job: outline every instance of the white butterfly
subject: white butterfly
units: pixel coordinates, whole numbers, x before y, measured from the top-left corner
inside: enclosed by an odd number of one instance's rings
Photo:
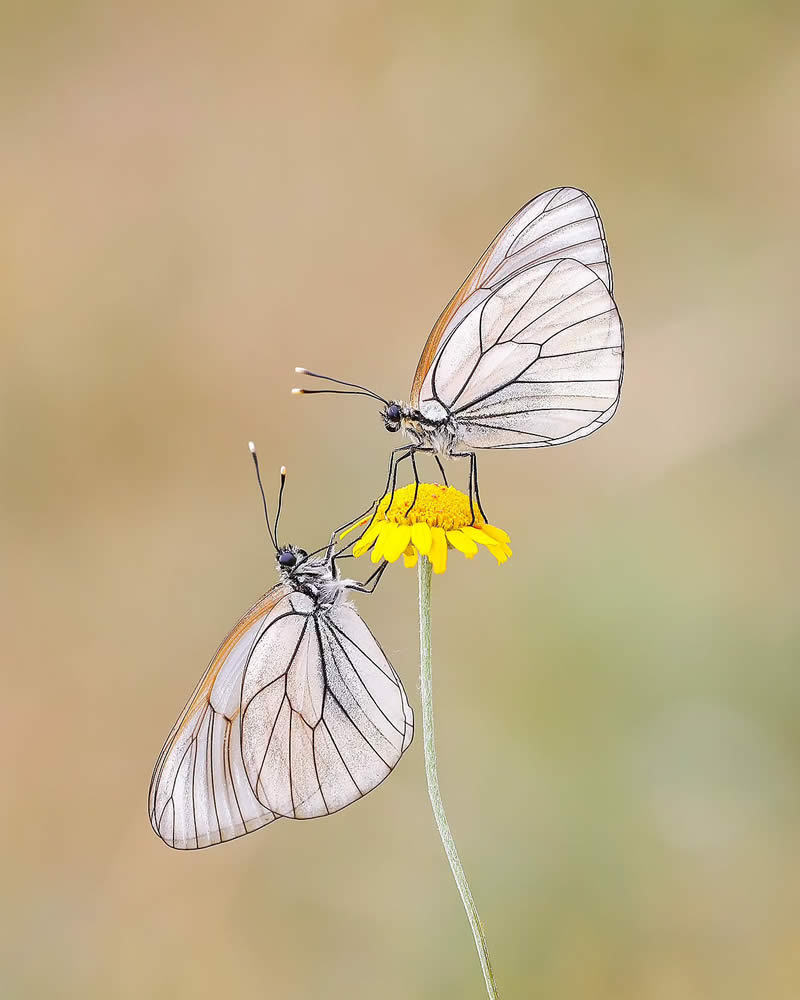
[[[391,432],[403,431],[412,443],[392,453],[387,493],[400,460],[413,456],[418,451],[432,452],[435,457],[468,457],[470,461],[470,493],[479,501],[475,449],[535,448],[562,444],[587,436],[611,419],[618,406],[623,373],[623,327],[612,293],[613,280],[603,226],[594,202],[585,192],[563,186],[539,195],[526,205],[499,232],[434,325],[417,366],[408,403],[386,399],[361,386],[329,378],[382,401],[384,426]],[[304,368],[296,371],[324,379]],[[302,393],[342,390],[293,390]]]
[[[171,848],[194,849],[220,843],[253,831],[281,817],[305,819],[332,814],[370,792],[388,776],[413,738],[413,714],[401,681],[363,620],[346,599],[347,591],[371,592],[386,564],[364,584],[340,578],[332,541],[322,556],[275,542],[280,581],[243,615],[220,646],[164,746],[155,767],[149,791],[149,814],[154,830]]]

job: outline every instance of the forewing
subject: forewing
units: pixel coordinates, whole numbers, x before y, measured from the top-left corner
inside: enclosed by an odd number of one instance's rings
[[[606,285],[593,270],[576,261],[565,259],[533,265],[504,283],[466,314],[442,345],[423,387],[420,410],[433,412],[445,405],[457,422],[460,445],[470,448],[503,448],[540,447],[564,443],[589,434],[609,420],[618,404],[622,375],[623,336],[620,316]]]
[[[285,603],[289,590],[280,584],[263,596],[236,624],[217,651],[164,746],[154,769],[149,792],[149,815],[155,832],[170,846],[181,849],[196,849],[229,840],[262,827],[278,817],[256,799],[247,780],[241,754],[241,723],[240,702],[242,679],[252,646],[269,619]]]
[[[569,186],[545,191],[521,208],[496,236],[436,322],[423,349],[412,384],[411,405],[417,407],[424,396],[423,385],[439,348],[462,319],[504,282],[521,271],[541,262],[566,258],[578,260],[591,269],[611,292],[613,284],[609,253],[601,219],[593,201],[586,193]]]
[[[243,755],[249,782],[263,805],[276,815],[304,819],[331,814],[366,794],[386,778],[412,740],[414,718],[400,679],[362,619],[351,606],[344,604],[315,614],[312,600],[296,594],[292,601],[295,612],[271,623],[252,651],[242,690]]]

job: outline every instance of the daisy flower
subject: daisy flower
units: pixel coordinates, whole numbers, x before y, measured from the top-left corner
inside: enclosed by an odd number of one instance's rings
[[[372,520],[367,516],[343,533],[342,537],[368,524],[368,528],[354,546],[353,555],[358,558],[372,548],[371,561],[377,564],[382,558],[393,563],[403,554],[405,567],[415,567],[419,555],[429,557],[435,574],[445,573],[449,548],[458,550],[470,559],[476,555],[480,546],[487,548],[501,565],[512,555],[509,536],[505,531],[486,522],[476,509],[474,519],[468,496],[453,487],[426,483],[402,487],[382,500]]]

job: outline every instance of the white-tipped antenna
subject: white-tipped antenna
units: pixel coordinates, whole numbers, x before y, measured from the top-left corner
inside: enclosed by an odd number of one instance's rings
[[[274,527],[274,536],[276,547],[276,549],[279,548],[278,537],[278,528],[279,520],[282,508],[282,502],[287,470],[285,466],[282,466],[280,472],[280,484],[277,510]]]
[[[276,541],[275,536],[271,530],[265,494],[262,482],[256,448],[254,442],[251,441],[247,443],[252,456],[255,468],[264,511],[265,520],[270,540],[277,552],[278,547]]]
[[[303,367],[296,367],[295,372],[306,376],[331,382],[349,388],[343,389],[314,389],[292,388],[292,394],[357,394],[369,396],[388,406],[388,401],[373,391],[359,384],[334,378],[313,372]]]

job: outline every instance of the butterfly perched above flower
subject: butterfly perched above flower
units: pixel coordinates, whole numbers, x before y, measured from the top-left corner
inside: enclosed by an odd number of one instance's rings
[[[381,415],[387,431],[402,431],[411,443],[393,452],[386,491],[392,486],[397,463],[422,451],[438,457],[470,459],[469,495],[480,505],[475,449],[539,448],[567,443],[589,435],[609,421],[618,407],[623,373],[623,328],[612,294],[613,282],[608,247],[599,213],[591,197],[576,188],[562,187],[542,193],[522,208],[496,236],[434,325],[424,348],[413,379],[409,402],[387,399],[362,386],[334,379],[349,390],[293,390],[299,393],[354,391],[372,396],[384,403]],[[296,371],[323,379],[304,368]]]
[[[457,489],[436,484],[420,483],[403,487],[381,501],[373,518],[366,517],[343,533],[343,537],[369,524],[353,548],[353,556],[358,557],[372,548],[371,560],[374,564],[384,560],[392,564],[403,554],[406,567],[415,567],[419,555],[428,556],[436,574],[446,571],[449,547],[457,550],[472,559],[483,545],[502,564],[512,555],[508,535],[504,530],[486,523],[479,513],[473,518],[469,497]]]

